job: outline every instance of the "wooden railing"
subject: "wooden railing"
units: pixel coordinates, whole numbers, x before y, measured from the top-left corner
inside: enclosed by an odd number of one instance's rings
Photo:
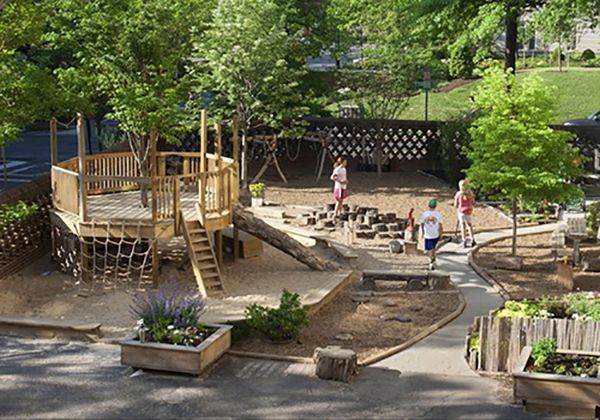
[[[203,223],[211,219],[231,220],[232,203],[238,198],[239,179],[238,174],[238,165],[232,159],[222,158],[220,164],[215,155],[206,154],[206,171],[201,172],[202,153],[181,153],[161,152],[156,154],[156,176],[141,177],[133,153],[116,153],[87,156],[84,163],[84,174],[79,174],[77,158],[62,162],[52,167],[53,196],[54,206],[58,209],[78,216],[86,222],[87,196],[138,190],[144,186],[148,188],[153,223],[168,221],[174,221],[178,233],[181,220],[182,208],[181,194],[197,191],[197,204]],[[92,215],[95,220],[102,220],[98,216]],[[83,189],[84,200],[80,200]]]
[[[140,175],[138,166],[133,153],[124,152],[122,153],[116,153],[92,155],[86,157],[85,166],[85,174],[93,176],[104,176],[109,177],[100,181],[92,182],[87,185],[87,190],[88,194],[100,194],[127,191],[139,189],[139,185],[122,179],[126,177],[137,177]]]

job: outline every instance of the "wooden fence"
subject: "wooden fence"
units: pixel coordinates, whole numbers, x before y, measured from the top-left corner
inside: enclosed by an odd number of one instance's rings
[[[523,347],[532,345],[541,338],[548,337],[556,340],[558,348],[567,350],[600,351],[600,322],[590,321],[577,321],[569,319],[547,319],[483,316],[476,317],[467,337],[466,356],[468,362],[473,369],[488,372],[510,372],[518,360]],[[470,349],[469,342],[473,337],[478,337],[479,343],[479,349]]]
[[[36,203],[39,207],[39,211],[25,219],[11,223],[0,228],[0,278],[6,277],[19,271],[48,251],[50,243],[50,231],[49,210],[51,205],[49,177],[44,177],[28,184],[2,193],[0,197],[0,204],[14,204],[20,200]]]

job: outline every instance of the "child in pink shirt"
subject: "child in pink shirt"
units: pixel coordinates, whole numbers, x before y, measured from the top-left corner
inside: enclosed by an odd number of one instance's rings
[[[454,198],[454,206],[457,210],[457,215],[460,225],[463,244],[466,248],[471,243],[471,246],[476,245],[473,232],[472,221],[472,215],[474,207],[474,196],[469,187],[467,180],[461,180],[459,183],[459,189]]]

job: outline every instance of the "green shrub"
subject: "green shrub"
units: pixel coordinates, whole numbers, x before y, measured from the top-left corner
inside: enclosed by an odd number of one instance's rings
[[[264,183],[255,183],[249,185],[249,190],[252,198],[261,198],[265,195],[264,194],[266,188]]]
[[[270,308],[260,305],[252,304],[247,307],[244,314],[247,325],[254,330],[266,335],[270,339],[274,341],[284,341],[297,337],[302,326],[308,324],[308,306],[301,304],[300,297],[297,293],[292,293],[284,289],[280,300],[280,304],[278,308]]]
[[[556,342],[554,339],[543,337],[533,344],[531,354],[534,361],[534,365],[537,367],[542,366],[552,358],[556,354],[557,346]]]
[[[495,316],[500,317],[541,318],[568,318],[583,321],[600,321],[600,294],[596,292],[578,292],[556,297],[543,297],[536,301],[530,301],[526,299],[519,301],[510,300],[505,303],[503,308],[497,312]]]
[[[582,59],[580,60],[587,61],[592,60],[596,58],[596,55],[593,50],[589,49],[587,49],[582,52],[580,58]]]
[[[588,237],[595,238],[598,231],[598,221],[600,206],[600,202],[594,202],[587,206],[586,213],[586,225]]]
[[[479,351],[480,349],[480,339],[479,334],[480,333],[476,332],[470,337],[469,342],[469,349],[472,351]]]
[[[40,209],[38,205],[34,203],[27,203],[24,201],[19,201],[15,204],[6,204],[0,205],[0,228],[8,225],[15,222],[21,221],[34,214],[38,212]]]

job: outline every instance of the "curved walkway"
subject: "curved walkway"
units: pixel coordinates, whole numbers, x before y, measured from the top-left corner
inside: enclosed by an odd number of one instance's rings
[[[478,376],[466,364],[463,357],[466,331],[472,325],[474,317],[485,315],[502,304],[503,300],[499,293],[479,276],[468,264],[468,252],[472,249],[465,249],[460,245],[449,243],[442,247],[438,255],[438,269],[449,273],[454,283],[464,295],[466,306],[464,311],[459,317],[436,332],[408,349],[380,362],[376,366],[391,368],[403,371],[472,376]],[[512,234],[510,228],[491,232],[487,232],[476,235],[477,243],[482,243]],[[549,224],[518,229],[518,235],[537,233],[550,232],[555,228],[555,224]]]

